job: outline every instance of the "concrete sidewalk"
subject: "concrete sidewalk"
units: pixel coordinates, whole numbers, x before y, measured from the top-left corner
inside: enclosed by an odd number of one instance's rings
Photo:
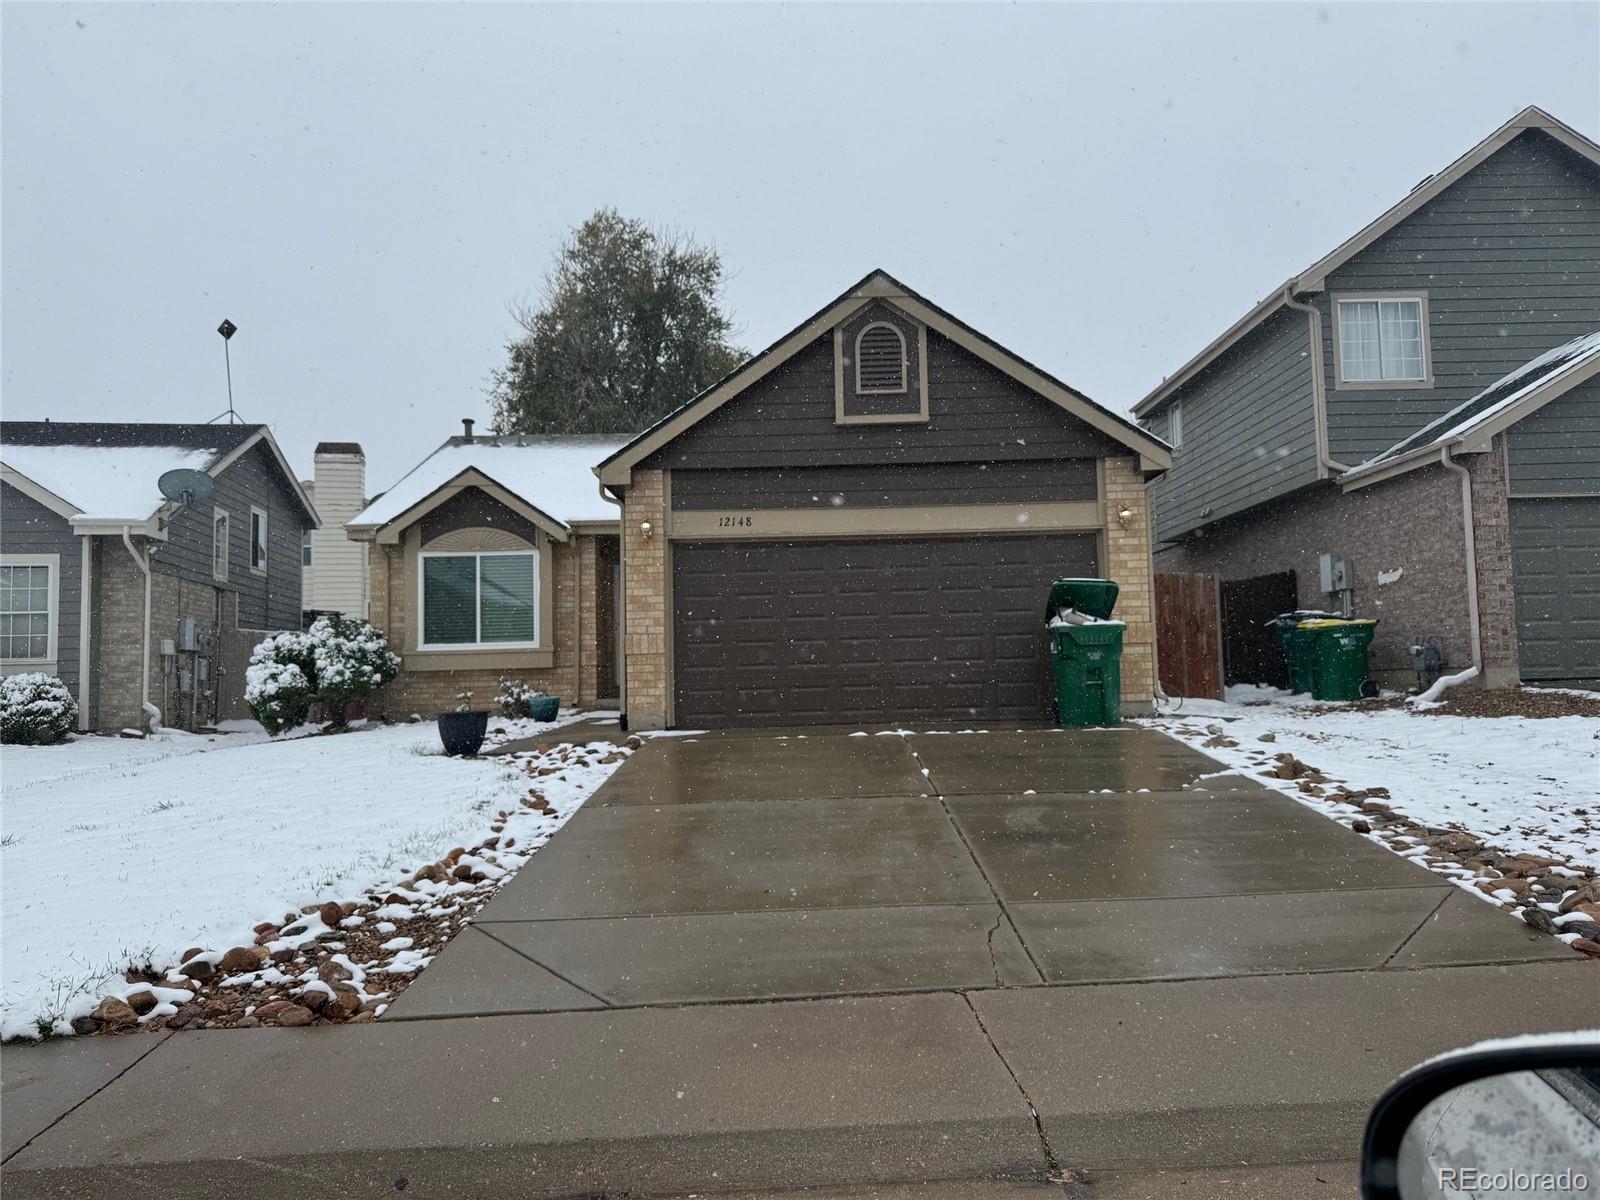
[[[1431,874],[1158,734],[1132,730],[899,737],[737,735],[654,740],[632,758],[375,1025],[98,1039],[4,1052],[5,1189],[16,1196],[161,1194],[547,1196],[832,1187],[842,1196],[897,1195],[892,1184],[947,1180],[933,1195],[970,1196],[970,1180],[1008,1180],[1018,1196],[1065,1172],[1072,1196],[1353,1195],[1353,1159],[1368,1106],[1391,1077],[1424,1057],[1479,1038],[1592,1025],[1593,965]]]

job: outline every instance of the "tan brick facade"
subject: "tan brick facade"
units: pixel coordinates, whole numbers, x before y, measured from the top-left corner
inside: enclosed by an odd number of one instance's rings
[[[665,475],[659,470],[635,470],[624,498],[622,525],[622,561],[625,617],[624,646],[625,659],[624,706],[632,729],[664,728],[667,718],[668,632],[667,561],[668,545],[665,528]],[[647,521],[652,529],[647,537],[643,527]]]
[[[548,542],[553,586],[553,665],[546,668],[495,666],[455,670],[406,669],[404,647],[409,644],[416,601],[406,583],[403,544],[374,544],[370,556],[370,618],[402,656],[401,674],[368,704],[371,713],[401,720],[414,713],[428,718],[456,707],[459,692],[472,692],[471,707],[493,709],[502,678],[509,678],[561,698],[563,705],[593,706],[596,702],[600,647],[596,611],[596,538],[588,535],[575,535],[567,542]]]
[[[1143,475],[1136,457],[1104,458],[1103,463],[1105,517],[1105,575],[1120,585],[1115,615],[1126,623],[1121,670],[1121,696],[1128,716],[1153,699],[1155,683],[1155,643],[1150,518]],[[1118,515],[1125,511],[1130,515],[1124,520]]]
[[[1484,677],[1481,685],[1490,688],[1517,686],[1520,676],[1507,479],[1505,436],[1496,435],[1489,452],[1462,458],[1471,478],[1480,634]],[[1442,537],[1460,536],[1459,528],[1442,532]]]

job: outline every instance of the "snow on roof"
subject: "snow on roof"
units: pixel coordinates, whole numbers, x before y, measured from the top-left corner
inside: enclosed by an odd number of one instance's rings
[[[581,521],[618,521],[619,508],[601,497],[593,467],[631,440],[628,435],[555,435],[540,437],[494,436],[475,438],[470,442],[453,437],[347,523],[354,527],[380,527],[386,525],[468,469],[476,469],[541,512],[567,525]]]
[[[21,445],[7,443],[0,447],[0,461],[81,511],[78,518],[88,520],[144,522],[165,502],[156,483],[165,471],[181,468],[203,470],[217,458],[218,449],[175,446]]]
[[[1369,471],[1404,456],[1453,441],[1530,394],[1600,355],[1600,331],[1595,331],[1558,346],[1525,363],[1415,433],[1346,472],[1346,477]]]

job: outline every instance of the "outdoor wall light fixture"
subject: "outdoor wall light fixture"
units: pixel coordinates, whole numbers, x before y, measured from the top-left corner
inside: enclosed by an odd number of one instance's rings
[[[1123,507],[1116,514],[1120,527],[1126,528],[1134,515],[1131,509],[1127,507]]]
[[[654,531],[654,526],[650,521],[646,520],[641,523],[640,530],[642,536],[646,541],[652,538]]]

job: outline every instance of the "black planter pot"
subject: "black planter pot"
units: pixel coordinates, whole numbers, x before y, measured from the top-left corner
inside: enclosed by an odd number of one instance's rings
[[[476,755],[486,737],[489,713],[485,711],[453,711],[440,714],[437,720],[439,733],[446,755]]]

